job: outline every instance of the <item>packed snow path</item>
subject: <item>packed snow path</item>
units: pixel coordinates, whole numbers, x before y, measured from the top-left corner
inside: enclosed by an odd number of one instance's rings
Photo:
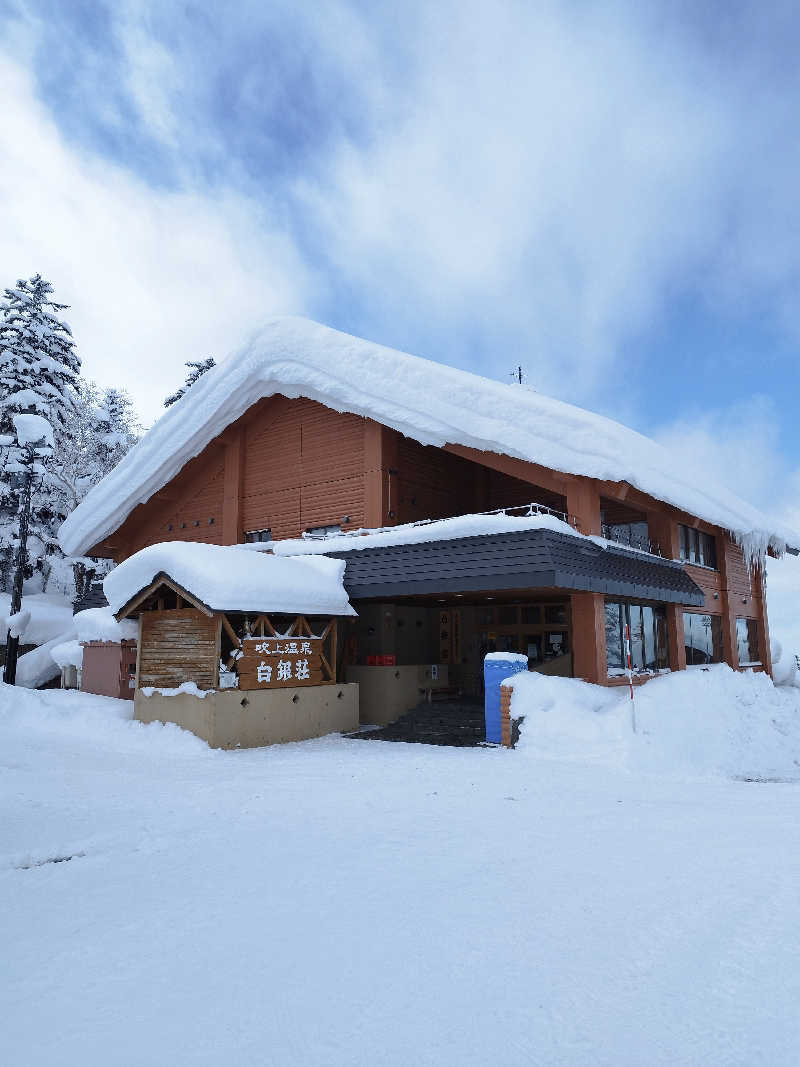
[[[127,722],[130,704],[75,694],[11,692],[0,689],[2,1001],[0,1063],[35,1065],[404,1065],[521,1065],[796,1064],[800,1056],[800,785],[646,776],[596,762],[534,758],[526,750],[452,749],[331,738],[255,751],[218,753],[176,728]]]

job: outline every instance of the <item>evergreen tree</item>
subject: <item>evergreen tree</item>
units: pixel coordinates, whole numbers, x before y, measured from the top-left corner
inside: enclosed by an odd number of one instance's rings
[[[92,486],[113,469],[138,439],[141,431],[129,393],[113,388],[100,391],[95,383],[79,379],[76,409],[69,427],[57,436],[57,447],[49,475],[50,503],[57,516],[56,528],[81,501]],[[105,571],[105,565],[84,557],[63,559],[59,549],[53,562],[58,568],[57,578],[60,585],[65,587],[70,567],[74,579],[76,597],[81,598],[94,576]]]
[[[20,469],[23,450],[16,444],[13,421],[14,414],[35,413],[48,419],[57,438],[69,432],[77,408],[80,365],[69,326],[58,316],[67,307],[52,300],[53,286],[38,274],[31,278],[18,280],[16,287],[5,290],[0,307],[0,433],[4,442],[5,466],[0,476],[0,582],[7,588],[16,535],[18,505],[17,490],[13,489],[11,475]],[[46,471],[37,481],[32,503],[27,575],[49,568],[47,557],[57,550],[56,531],[60,520],[53,505],[50,472]]]
[[[185,366],[191,369],[186,378],[184,386],[177,391],[166,398],[163,406],[168,407],[177,402],[200,377],[217,364],[213,356],[201,361],[189,361],[185,362]]]

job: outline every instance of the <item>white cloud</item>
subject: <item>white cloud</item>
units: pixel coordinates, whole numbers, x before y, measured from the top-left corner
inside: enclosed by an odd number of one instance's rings
[[[314,284],[286,230],[269,217],[269,204],[255,202],[229,190],[153,189],[124,170],[71,148],[35,95],[27,68],[0,51],[0,95],[5,105],[0,131],[0,201],[5,207],[0,247],[0,288],[39,270],[55,284],[57,299],[73,306],[66,314],[78,343],[86,374],[103,384],[129,387],[147,421],[158,415],[164,395],[183,381],[185,359],[226,354],[268,314],[296,311],[307,301]]]

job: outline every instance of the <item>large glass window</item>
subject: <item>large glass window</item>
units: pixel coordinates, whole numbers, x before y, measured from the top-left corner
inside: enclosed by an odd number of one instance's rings
[[[683,524],[679,524],[680,559],[687,562],[716,569],[717,565],[716,554],[716,542],[713,536]]]
[[[722,648],[721,620],[719,616],[705,614],[684,612],[683,619],[687,666],[722,662],[723,657]]]
[[[666,611],[664,605],[650,605],[612,601],[605,601],[605,622],[607,665],[610,674],[626,669],[625,644],[625,626],[629,627],[632,669],[636,672],[650,672],[668,667],[669,663],[666,624]]]
[[[755,619],[736,618],[736,626],[738,661],[740,667],[756,665],[761,663],[758,640],[758,627]]]

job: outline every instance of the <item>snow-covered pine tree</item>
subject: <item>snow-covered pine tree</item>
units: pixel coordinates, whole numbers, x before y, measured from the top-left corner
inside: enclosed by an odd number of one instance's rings
[[[13,416],[22,413],[35,413],[48,419],[56,435],[66,432],[75,413],[80,366],[70,328],[58,315],[67,307],[52,300],[53,286],[38,274],[31,278],[18,280],[15,287],[6,289],[0,303],[0,435],[14,438]],[[0,476],[0,584],[7,590],[16,534],[18,501],[17,494],[12,488],[10,475],[22,457],[22,451],[13,443],[4,449],[6,462]],[[58,522],[46,480],[34,493],[28,549],[28,575],[45,566],[48,555],[57,549],[56,534]]]
[[[69,426],[57,436],[56,453],[49,472],[50,502],[58,517],[58,525],[80,502],[91,488],[116,466],[141,435],[141,427],[135,414],[131,398],[126,391],[111,388],[100,391],[94,382],[78,379],[76,410]],[[57,565],[56,583],[65,589],[70,568],[74,579],[76,596],[79,600],[95,576],[105,568],[84,556],[62,560],[59,552],[52,562]]]
[[[209,370],[216,365],[215,359],[211,356],[206,359],[201,361],[186,361],[184,365],[191,369],[187,375],[184,386],[166,398],[163,406],[168,407],[177,402],[198,379]]]

